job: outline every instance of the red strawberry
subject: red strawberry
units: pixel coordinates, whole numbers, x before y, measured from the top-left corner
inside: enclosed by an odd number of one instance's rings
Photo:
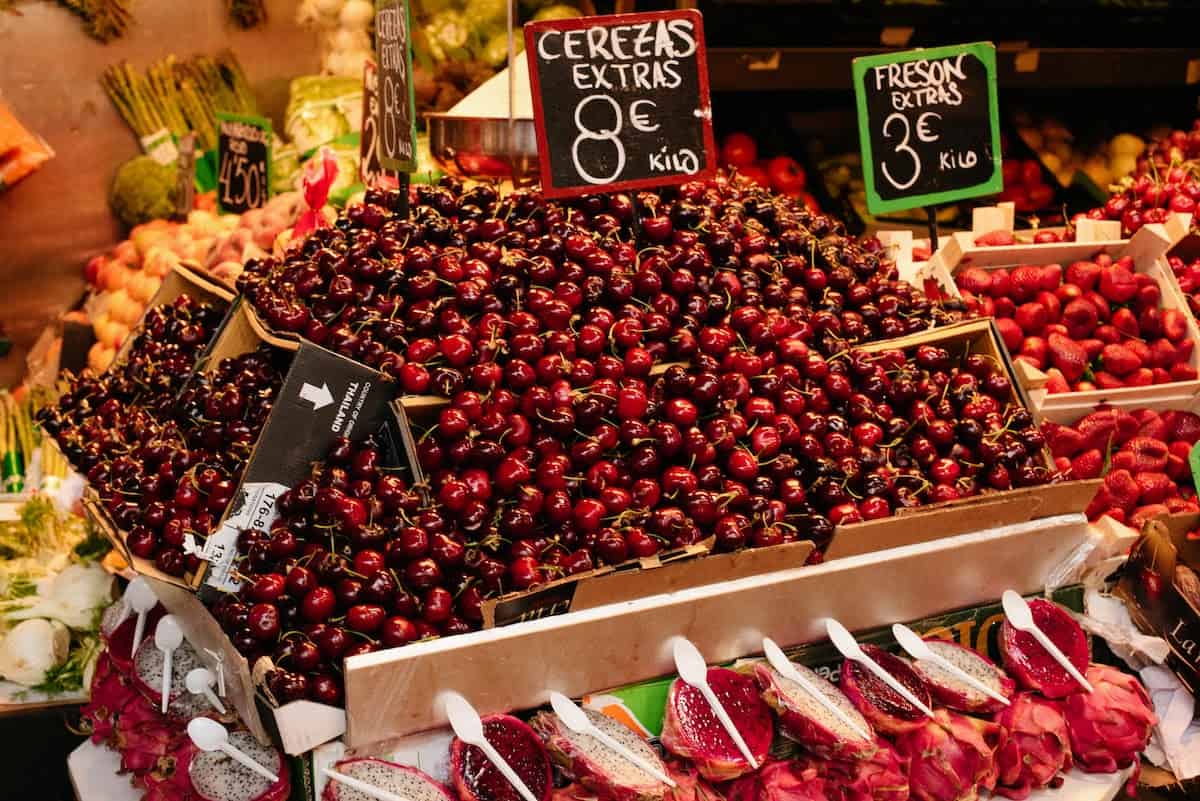
[[[1077,261],[1068,266],[1066,273],[1066,281],[1077,286],[1084,291],[1093,290],[1098,280],[1102,269],[1097,263],[1086,261]]]
[[[1174,453],[1169,453],[1165,472],[1174,482],[1190,481],[1190,467],[1187,460],[1178,456]]]
[[[1136,466],[1136,457],[1132,452],[1126,451],[1120,451],[1112,455],[1110,462],[1110,469],[1116,469],[1133,470]]]
[[[1118,264],[1101,270],[1099,284],[1099,292],[1108,300],[1115,303],[1125,303],[1132,299],[1137,292],[1138,286],[1133,274],[1130,270]]]
[[[1092,448],[1074,457],[1071,461],[1071,475],[1073,479],[1082,480],[1096,478],[1101,475],[1104,465],[1104,458],[1101,450]]]
[[[1141,332],[1139,323],[1132,311],[1127,308],[1121,307],[1112,313],[1111,323],[1120,333],[1127,337],[1139,337]]]
[[[1130,339],[1120,343],[1125,347],[1144,365],[1148,365],[1152,360],[1153,356],[1151,348],[1143,340],[1137,339]]]
[[[1153,366],[1165,368],[1177,362],[1177,348],[1166,339],[1157,339],[1150,346],[1151,355],[1149,362]]]
[[[1039,292],[1035,301],[1045,309],[1046,317],[1048,323],[1058,323],[1061,317],[1062,305],[1056,294],[1044,290]]]
[[[1137,422],[1136,436],[1145,437],[1165,441],[1167,429],[1164,419],[1156,411],[1147,408],[1142,408],[1126,413]]]
[[[1177,457],[1185,461],[1189,458],[1194,443],[1184,439],[1177,439],[1170,442],[1168,446],[1169,454]],[[1171,424],[1164,413],[1164,420],[1167,420],[1169,427]]]
[[[988,317],[995,317],[995,302],[993,298],[989,297],[983,297],[977,301],[978,305],[978,311],[981,316]]]
[[[1113,506],[1128,513],[1135,507],[1140,496],[1141,488],[1128,470],[1113,470],[1105,479],[1105,485],[1108,490]]]
[[[1089,503],[1085,510],[1085,514],[1089,520],[1096,520],[1113,506],[1112,500],[1112,496],[1105,484],[1102,484],[1091,501]]]
[[[1103,450],[1108,448],[1110,440],[1116,442],[1118,412],[1113,409],[1101,409],[1087,415],[1076,423],[1074,427],[1083,439],[1082,448],[1097,448]]]
[[[1024,340],[1024,334],[1020,326],[1015,320],[1008,318],[1002,318],[996,320],[997,327],[1005,346],[1011,353],[1015,353],[1019,351]]]
[[[1133,415],[1127,412],[1118,410],[1116,420],[1117,431],[1116,432],[1115,443],[1119,445],[1123,445],[1131,438],[1138,434],[1142,418]]]
[[[1083,298],[1089,301],[1094,307],[1101,322],[1108,322],[1111,316],[1111,306],[1105,297],[1094,290],[1085,293]]]
[[[1018,303],[1028,302],[1034,298],[1041,289],[1041,267],[1024,265],[1015,268],[1010,275],[1011,285],[1009,295]]]
[[[1022,362],[1039,371],[1045,369],[1045,362],[1038,360],[1034,357],[1024,353],[1019,353],[1012,358],[1016,362]]]
[[[978,295],[988,293],[991,285],[991,278],[987,270],[977,267],[971,267],[956,276],[956,283],[960,289]]]
[[[1093,260],[1100,268],[1107,268],[1113,264],[1113,260],[1110,254],[1101,251],[1094,256]]]
[[[1137,274],[1138,279],[1144,277],[1151,283],[1139,287],[1135,303],[1143,307],[1157,307],[1161,299],[1161,291],[1157,284],[1154,283],[1152,278],[1143,274]]]
[[[1013,318],[1017,324],[1026,335],[1040,335],[1047,324],[1047,313],[1045,307],[1039,303],[1029,302],[1018,307]]]
[[[998,317],[1011,318],[1015,312],[1016,305],[1013,299],[1007,296],[994,296],[995,316]]]
[[[1169,439],[1182,441],[1191,446],[1200,439],[1200,416],[1190,412],[1173,410],[1163,413],[1162,417],[1167,426]]]
[[[1141,367],[1142,361],[1128,348],[1122,345],[1115,345],[1111,344],[1103,346],[1100,358],[1104,370],[1116,376],[1124,376]]]
[[[1098,389],[1105,390],[1119,389],[1125,387],[1126,383],[1123,379],[1103,370],[1096,370],[1093,376],[1095,385]]]
[[[1139,502],[1145,504],[1158,503],[1173,495],[1177,494],[1177,487],[1168,475],[1162,472],[1139,472],[1134,477],[1141,490]]]
[[[1188,337],[1188,333],[1185,315],[1177,309],[1162,309],[1162,330],[1165,337],[1172,342],[1180,342]]]
[[[1138,507],[1130,517],[1129,522],[1131,526],[1140,531],[1143,525],[1149,520],[1160,515],[1170,513],[1169,509],[1165,504],[1158,503]]]
[[[1189,381],[1197,379],[1197,370],[1186,364],[1179,363],[1172,366],[1169,370],[1169,374],[1172,381]]]
[[[1022,344],[1020,352],[1031,357],[1037,361],[1044,365],[1048,356],[1048,348],[1046,340],[1039,336],[1026,337]]]
[[[1067,457],[1061,456],[1054,459],[1055,467],[1056,472],[1066,475],[1071,467],[1071,460]]]
[[[1115,344],[1120,342],[1122,338],[1121,333],[1115,327],[1110,324],[1106,324],[1095,327],[1094,336],[1107,344]]]
[[[1087,354],[1089,361],[1096,359],[1101,353],[1106,343],[1098,339],[1092,338],[1078,340],[1084,348]]]
[[[1041,290],[1047,292],[1053,292],[1062,282],[1063,270],[1060,264],[1044,265],[1041,269],[1039,283]]]
[[[1127,452],[1132,454],[1134,458],[1134,465],[1131,472],[1161,472],[1166,468],[1168,451],[1166,444],[1160,440],[1142,436],[1138,436],[1130,440],[1123,448],[1122,452]]]
[[[1015,244],[1015,239],[1011,231],[1003,230],[995,230],[984,234],[978,237],[974,241],[974,245],[983,247],[1004,246]]]
[[[1080,339],[1091,335],[1096,328],[1098,320],[1096,308],[1091,302],[1085,299],[1080,298],[1069,302],[1062,310],[1061,321],[1067,326],[1069,335],[1076,339]]]
[[[990,270],[990,293],[992,297],[998,300],[1007,297],[1011,290],[1011,281],[1009,272],[1005,269]]]
[[[1189,361],[1194,348],[1196,342],[1190,337],[1174,343],[1177,350],[1179,361]]]
[[[1047,421],[1042,427],[1042,431],[1052,455],[1056,457],[1071,457],[1080,451],[1084,445],[1084,436],[1071,427]]]
[[[1171,381],[1169,371],[1161,367],[1156,367],[1152,369],[1153,379],[1153,383],[1156,384],[1168,383]]]
[[[1056,368],[1051,368],[1045,372],[1048,378],[1044,387],[1048,394],[1054,394],[1068,392],[1072,391],[1070,385],[1060,371]]]
[[[1154,306],[1153,307],[1143,308],[1137,318],[1140,335],[1148,338],[1159,337],[1162,333],[1162,312],[1158,307]]]
[[[1153,370],[1149,368],[1143,367],[1132,372],[1128,375],[1124,377],[1125,385],[1131,387],[1150,386],[1155,383]]]
[[[1087,353],[1080,344],[1065,336],[1056,333],[1049,336],[1047,342],[1051,363],[1060,369],[1068,382],[1079,381],[1088,365]]]

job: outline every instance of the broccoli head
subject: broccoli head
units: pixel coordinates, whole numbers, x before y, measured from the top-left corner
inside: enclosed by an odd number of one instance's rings
[[[168,218],[174,214],[175,210],[177,188],[176,183],[177,169],[175,165],[163,165],[146,154],[129,160],[119,167],[112,183],[109,200],[112,210],[125,225],[131,227],[153,220]]]

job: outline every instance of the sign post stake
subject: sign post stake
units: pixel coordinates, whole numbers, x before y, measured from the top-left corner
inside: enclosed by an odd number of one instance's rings
[[[377,105],[379,140],[379,162],[385,168],[397,171],[401,198],[401,214],[407,218],[409,211],[409,199],[410,173],[416,169],[416,135],[414,91],[412,77],[412,22],[410,4],[401,0],[375,0],[376,18],[375,23],[380,96],[381,100]]]
[[[930,256],[937,251],[939,243],[939,238],[937,222],[937,211],[936,206],[931,205],[924,208],[927,216],[927,220],[930,243]]]

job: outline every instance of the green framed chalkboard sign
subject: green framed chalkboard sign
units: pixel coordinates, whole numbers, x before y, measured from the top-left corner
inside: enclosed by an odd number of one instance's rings
[[[1002,183],[995,46],[987,41],[967,44],[882,54],[854,59],[852,66],[868,211],[877,214],[940,204],[1000,192]]]
[[[401,0],[375,0],[376,15],[375,20],[377,79],[376,94],[378,99],[375,123],[379,164],[386,169],[407,172],[416,170],[416,123],[411,41],[412,21],[410,4]]]

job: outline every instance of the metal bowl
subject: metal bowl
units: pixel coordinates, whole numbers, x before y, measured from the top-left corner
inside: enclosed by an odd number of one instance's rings
[[[453,116],[442,113],[430,113],[426,115],[432,157],[444,171],[463,178],[478,179],[510,179],[516,184],[536,179],[538,172],[538,149],[533,119],[514,119],[512,127],[512,146],[509,135],[510,127],[508,118],[490,118]]]

